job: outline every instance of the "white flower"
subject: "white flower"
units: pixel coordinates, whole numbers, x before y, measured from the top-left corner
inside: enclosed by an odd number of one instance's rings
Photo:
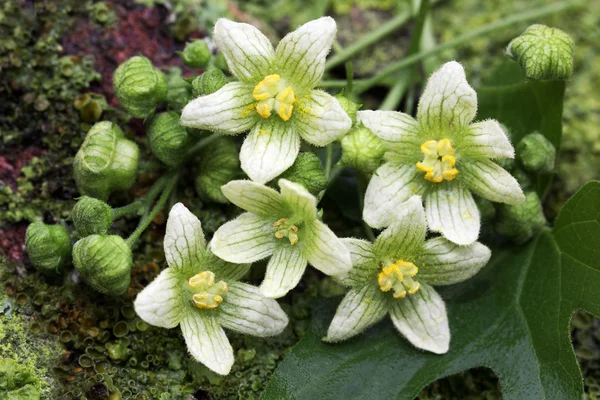
[[[239,81],[228,84],[215,93],[195,99],[182,110],[181,123],[185,126],[231,135],[251,129],[242,146],[240,156],[242,168],[253,181],[264,183],[276,177],[292,165],[299,151],[301,137],[308,142],[317,146],[324,146],[341,137],[351,128],[352,122],[335,98],[320,90],[314,90],[324,72],[325,59],[336,34],[336,23],[331,17],[324,17],[307,23],[285,36],[275,51],[267,38],[253,26],[220,18],[215,25],[214,40],[226,59],[230,70]]]
[[[181,327],[189,351],[194,358],[215,372],[224,375],[228,374],[234,362],[233,350],[222,327],[246,334],[264,337],[276,335],[282,332],[288,322],[288,318],[276,301],[264,297],[255,286],[237,282],[249,269],[250,264],[230,264],[216,257],[207,247],[200,222],[186,207],[179,203],[170,210],[164,241],[165,256],[169,267],[161,272],[159,276],[138,295],[134,303],[135,310],[143,320],[152,325],[167,328]]]
[[[260,287],[261,293],[268,297],[277,298],[283,296],[298,284],[308,263],[326,274],[343,278],[351,267],[350,254],[341,241],[317,216],[317,199],[302,186],[284,179],[279,179],[280,193],[264,185],[245,180],[232,181],[221,188],[224,195],[233,203],[247,211],[235,219],[221,226],[216,232],[211,243],[211,249],[219,257],[230,262],[253,262],[269,257],[265,278]]]
[[[471,124],[477,110],[476,92],[469,86],[462,66],[456,62],[448,62],[431,76],[418,105],[417,120],[406,114],[390,111],[358,111],[358,120],[380,137],[389,150],[385,155],[387,162],[378,168],[370,182],[366,192],[363,218],[372,227],[379,228],[389,225],[389,214],[404,201],[414,194],[423,195],[429,227],[432,231],[440,232],[450,241],[463,245],[473,243],[478,237],[480,226],[480,215],[471,192],[492,201],[516,205],[524,200],[524,195],[517,181],[507,172],[490,159],[514,158],[514,149],[499,123],[491,119]]]
[[[406,202],[389,227],[372,243],[357,239],[341,239],[350,251],[353,266],[343,283],[351,287],[339,306],[328,330],[325,341],[336,342],[348,339],[381,320],[389,313],[396,328],[416,347],[440,354],[449,351],[450,334],[444,301],[430,285],[449,285],[463,281],[473,276],[488,262],[492,252],[478,241],[467,246],[459,246],[441,237],[425,241],[427,226],[425,214],[419,196],[413,196]]]

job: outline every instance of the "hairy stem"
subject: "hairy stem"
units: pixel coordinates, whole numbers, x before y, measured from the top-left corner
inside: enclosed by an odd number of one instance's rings
[[[148,207],[155,199],[159,195],[161,191],[165,186],[167,182],[164,175],[157,179],[147,193],[130,204],[122,207],[116,208],[112,210],[114,220],[124,217],[130,217],[134,216],[139,215],[142,210]]]

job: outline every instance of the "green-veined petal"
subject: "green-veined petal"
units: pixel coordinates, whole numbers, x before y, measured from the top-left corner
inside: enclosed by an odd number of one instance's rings
[[[450,334],[446,308],[443,300],[435,290],[425,283],[421,283],[420,288],[415,294],[407,296],[394,302],[395,303],[390,309],[390,315],[393,322],[397,329],[416,347],[438,354],[444,354],[449,350]]]
[[[167,268],[160,273],[154,280],[139,293],[134,303],[134,308],[139,317],[150,325],[166,328],[174,328],[179,324],[184,315],[184,308],[185,304],[181,301],[181,293],[186,282],[180,273],[172,268]]]
[[[300,184],[284,179],[280,179],[278,182],[283,200],[285,203],[287,208],[295,215],[300,214],[303,220],[311,220],[316,218],[317,210],[317,199],[305,188]]]
[[[281,195],[273,189],[267,186],[247,180],[235,180],[228,183],[220,188],[227,199],[237,206],[245,210],[258,215],[272,217],[276,219],[282,216],[285,211],[285,206]]]
[[[245,213],[223,225],[216,231],[210,244],[212,252],[221,258],[229,262],[238,263],[251,263],[265,258],[271,255],[275,249],[277,240],[274,235],[273,228],[273,221],[264,217],[249,213]]]
[[[212,251],[209,243],[209,247],[204,255],[202,267],[193,272],[195,274],[207,270],[215,273],[215,281],[223,280],[227,283],[239,280],[245,276],[250,269],[251,265],[250,263],[234,263],[228,262],[216,256]]]
[[[294,106],[294,110],[292,119],[295,131],[305,140],[310,143],[317,146],[324,146],[342,137],[349,131],[352,126],[352,122],[350,118],[343,109],[337,99],[323,91],[317,90],[312,90],[310,94],[306,97],[299,99]]]
[[[352,266],[350,255],[348,250],[337,236],[333,233],[329,227],[319,220],[305,221],[306,237],[302,240],[306,240],[302,248],[304,256],[308,259],[308,263],[325,274],[343,279],[348,273]]]
[[[170,210],[166,226],[166,231],[164,239],[164,245],[165,257],[169,266],[175,268],[180,268],[189,269],[199,262],[206,246],[204,235],[199,219],[193,214],[181,203],[177,203]]]
[[[502,158],[514,158],[514,149],[508,137],[502,128],[498,121],[490,119],[472,124],[466,129],[462,139],[461,148],[461,152],[469,155],[473,157]]]
[[[302,253],[299,246],[286,243],[278,247],[274,252],[267,265],[265,277],[260,286],[260,292],[265,296],[271,298],[279,298],[283,296],[297,285],[303,275],[307,265],[307,259]]]
[[[412,116],[400,112],[392,111],[378,111],[366,110],[357,112],[357,121],[369,129],[384,142],[387,147],[396,153],[407,156],[407,158],[418,157],[423,156],[419,149],[423,141],[418,134],[418,123]]]
[[[459,175],[461,182],[478,195],[491,201],[512,204],[520,204],[526,199],[516,179],[505,170],[489,159],[473,159],[467,161],[461,167]]]
[[[342,243],[346,246],[350,254],[352,265],[347,277],[341,277],[344,279],[337,279],[343,284],[349,286],[356,286],[363,283],[367,280],[375,277],[378,270],[378,262],[373,249],[373,244],[365,240],[352,238],[341,238]]]

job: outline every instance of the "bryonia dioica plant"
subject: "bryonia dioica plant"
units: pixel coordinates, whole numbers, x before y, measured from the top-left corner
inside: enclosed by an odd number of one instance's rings
[[[200,76],[186,78],[167,76],[142,55],[124,62],[114,74],[114,90],[124,111],[146,123],[148,149],[166,170],[146,193],[128,205],[114,209],[107,203],[113,193],[130,190],[135,183],[143,141],[129,136],[113,121],[100,121],[90,128],[72,166],[80,195],[71,217],[75,229],[35,222],[28,227],[26,244],[32,263],[42,271],[58,273],[71,261],[84,281],[105,295],[122,296],[130,290],[130,272],[137,240],[167,203],[172,204],[163,240],[167,267],[135,297],[135,312],[150,325],[170,329],[180,327],[190,355],[218,374],[228,375],[236,357],[223,329],[264,337],[281,334],[289,319],[277,301],[298,286],[309,264],[347,289],[323,339],[333,348],[390,315],[393,325],[414,347],[441,355],[452,349],[452,327],[440,287],[469,280],[487,265],[493,251],[477,239],[490,243],[490,234],[523,244],[547,228],[541,201],[546,189],[541,185],[553,169],[558,142],[543,131],[511,132],[519,123],[506,127],[502,115],[478,118],[478,93],[469,85],[464,67],[457,60],[441,64],[423,87],[415,114],[386,110],[357,110],[364,99],[357,95],[392,72],[354,83],[349,63],[346,91],[332,95],[318,87],[334,87],[336,82],[322,81],[337,28],[334,19],[325,17],[306,23],[284,37],[276,47],[255,27],[221,18],[216,22],[212,39],[228,65],[219,70],[209,40],[191,41],[180,54],[186,66],[207,69]],[[516,60],[529,80],[568,80],[572,71],[573,41],[562,31],[535,24],[508,45],[507,54]],[[227,205],[231,220],[215,227],[211,241],[206,240],[199,218],[206,210],[190,210],[179,202],[177,187],[195,187],[200,200]],[[339,229],[347,209],[330,210],[331,204],[347,202],[342,188],[331,194],[336,179],[349,178],[360,191],[362,222],[354,214],[353,229]],[[110,233],[114,220],[141,216],[138,226],[127,239]],[[257,281],[249,272],[254,262],[267,268],[255,286],[242,281]],[[175,101],[180,92],[192,99],[184,106]],[[247,133],[242,140],[231,136]]]

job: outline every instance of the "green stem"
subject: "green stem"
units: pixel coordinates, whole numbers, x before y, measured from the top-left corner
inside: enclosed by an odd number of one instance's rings
[[[326,71],[344,62],[362,50],[378,42],[385,37],[392,33],[409,20],[410,16],[410,12],[405,12],[399,14],[382,25],[377,29],[364,36],[359,40],[338,52],[326,62],[325,67]]]
[[[153,202],[160,192],[165,186],[167,182],[164,176],[162,176],[154,182],[154,183],[147,193],[130,204],[122,207],[116,208],[112,210],[113,214],[113,221],[123,217],[129,217],[139,215],[141,210],[145,209]]]
[[[558,2],[540,8],[518,14],[490,24],[485,25],[445,43],[407,57],[395,63],[389,65],[380,72],[371,78],[360,80],[354,80],[355,92],[361,93],[369,89],[382,81],[386,78],[426,58],[437,54],[446,50],[461,46],[473,39],[487,35],[514,24],[529,20],[543,17],[581,6],[580,2]],[[330,81],[324,81],[320,83],[319,87],[326,88],[343,88],[346,84],[346,80],[334,80]]]
[[[353,66],[352,61],[348,61],[345,63],[346,75],[347,84],[346,87],[346,97],[350,97],[351,94],[353,90],[353,77],[354,79]]]
[[[379,108],[379,110],[387,111],[396,110],[409,85],[412,78],[412,74],[403,74],[398,80],[396,84],[388,91],[388,93]]]
[[[329,180],[331,173],[332,164],[333,160],[332,161],[333,155],[333,145],[331,142],[326,148],[326,155],[325,172],[325,176],[327,180]]]
[[[150,212],[141,219],[136,229],[125,242],[130,246],[128,247],[132,247],[135,242],[144,231],[150,224],[151,222],[162,209],[164,206],[171,192],[175,186],[177,182],[178,178],[178,174],[169,174],[165,176],[166,181],[166,185],[159,199]]]

